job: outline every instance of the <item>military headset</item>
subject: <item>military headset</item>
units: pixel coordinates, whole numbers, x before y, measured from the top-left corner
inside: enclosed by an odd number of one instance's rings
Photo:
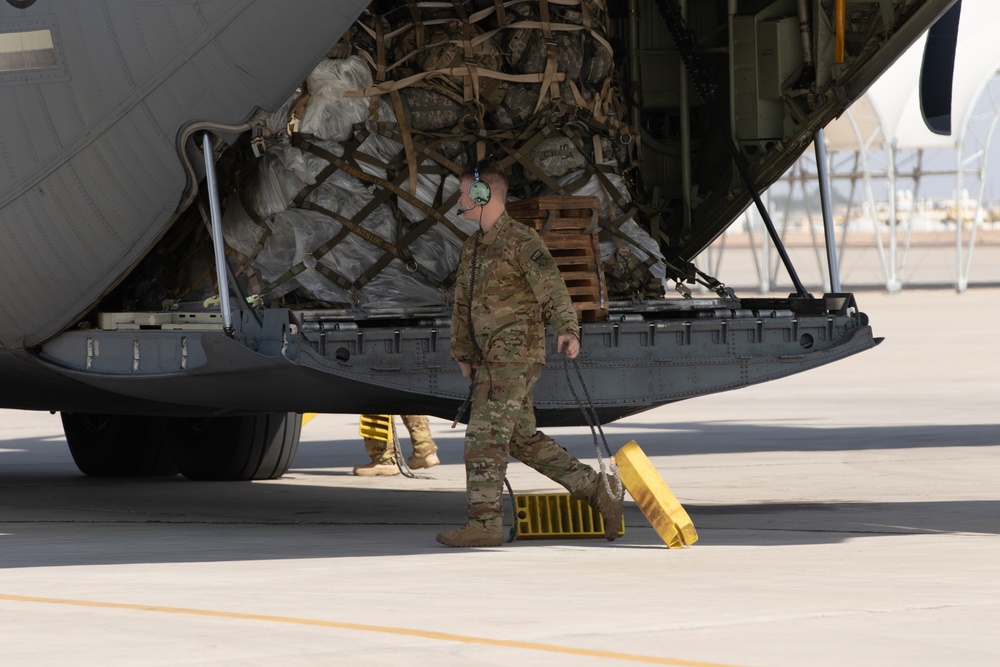
[[[469,187],[468,194],[473,203],[478,206],[484,206],[490,201],[491,195],[491,190],[489,185],[484,181],[480,180],[479,174],[482,161],[477,161],[475,165],[473,175],[474,179]]]

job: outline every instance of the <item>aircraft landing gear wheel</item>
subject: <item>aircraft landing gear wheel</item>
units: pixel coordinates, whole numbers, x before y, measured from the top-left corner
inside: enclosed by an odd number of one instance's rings
[[[246,416],[181,419],[166,419],[167,435],[175,464],[182,475],[192,480],[239,481],[277,479],[287,472],[297,451],[301,429],[301,416],[297,413],[264,413]]]
[[[86,475],[101,477],[140,477],[174,475],[177,471],[173,464],[170,452],[164,438],[163,422],[159,417],[62,412],[61,417],[65,435],[72,456],[79,470]]]

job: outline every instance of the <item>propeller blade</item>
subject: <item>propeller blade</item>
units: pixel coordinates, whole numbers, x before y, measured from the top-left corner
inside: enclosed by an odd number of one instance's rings
[[[921,110],[925,124],[932,133],[943,135],[951,134],[951,115],[952,89],[961,5],[961,0],[957,0],[929,29],[925,45],[919,83],[919,97]]]

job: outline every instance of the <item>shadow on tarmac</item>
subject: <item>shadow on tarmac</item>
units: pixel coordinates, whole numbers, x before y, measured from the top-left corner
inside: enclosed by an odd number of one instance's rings
[[[877,426],[826,428],[791,426],[760,425],[720,420],[711,423],[697,422],[672,422],[668,425],[660,424],[628,424],[628,430],[637,431],[635,438],[648,456],[659,456],[784,451],[854,451],[884,449],[908,449],[924,447],[979,447],[1000,445],[1000,424],[891,426]],[[614,425],[604,428],[611,435]],[[564,440],[577,440],[579,435]]]
[[[0,480],[0,568],[42,567],[106,564],[173,563],[328,558],[346,558],[456,553],[435,543],[434,536],[442,528],[458,526],[464,521],[464,492],[303,486],[268,483],[195,483],[178,478],[137,480],[106,480],[61,476],[44,479]],[[836,543],[861,537],[945,533],[1000,533],[1000,501],[956,501],[952,502],[804,503],[685,505],[701,537],[694,549],[716,546],[774,546]],[[555,546],[578,548],[666,548],[635,505],[626,504],[626,534],[611,546],[602,540],[574,540],[520,541],[506,547]]]
[[[1000,534],[1000,500],[962,500],[950,501],[873,502],[760,503],[741,505],[684,506],[702,537],[698,544],[771,546],[794,544],[823,544],[868,536],[974,533],[983,534]]]
[[[237,483],[190,482],[180,477],[137,479],[88,478],[77,472],[61,438],[0,441],[0,568],[109,564],[210,562],[456,553],[435,543],[435,532],[464,523],[465,493],[428,489],[421,479],[434,479],[434,470],[420,472],[411,491],[394,478],[394,488],[370,488],[370,482],[354,484],[348,466],[361,462],[363,451],[358,443],[304,441],[290,475],[300,482],[316,475],[334,485],[273,482]],[[836,543],[859,537],[945,533],[1000,534],[1000,500],[916,501],[915,502],[823,502],[704,505],[684,504],[701,536],[696,549],[715,545],[768,546]],[[621,434],[631,432],[650,456],[771,451],[824,451],[996,445],[1000,442],[998,425],[890,427],[826,429],[722,423],[671,423],[668,427],[635,425],[607,430],[612,449],[624,443]],[[546,545],[580,548],[666,548],[635,505],[626,504],[626,535],[611,545],[601,540],[520,541],[503,548]],[[590,433],[558,437],[577,457],[593,457]],[[461,462],[461,437],[437,438],[445,464]]]

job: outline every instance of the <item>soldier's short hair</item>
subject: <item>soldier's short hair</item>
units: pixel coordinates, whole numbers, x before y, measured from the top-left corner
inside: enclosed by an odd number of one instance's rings
[[[478,177],[490,186],[491,195],[505,200],[509,186],[507,177],[499,162],[490,158],[468,164],[460,175],[460,182],[466,180],[474,180],[478,168]]]

